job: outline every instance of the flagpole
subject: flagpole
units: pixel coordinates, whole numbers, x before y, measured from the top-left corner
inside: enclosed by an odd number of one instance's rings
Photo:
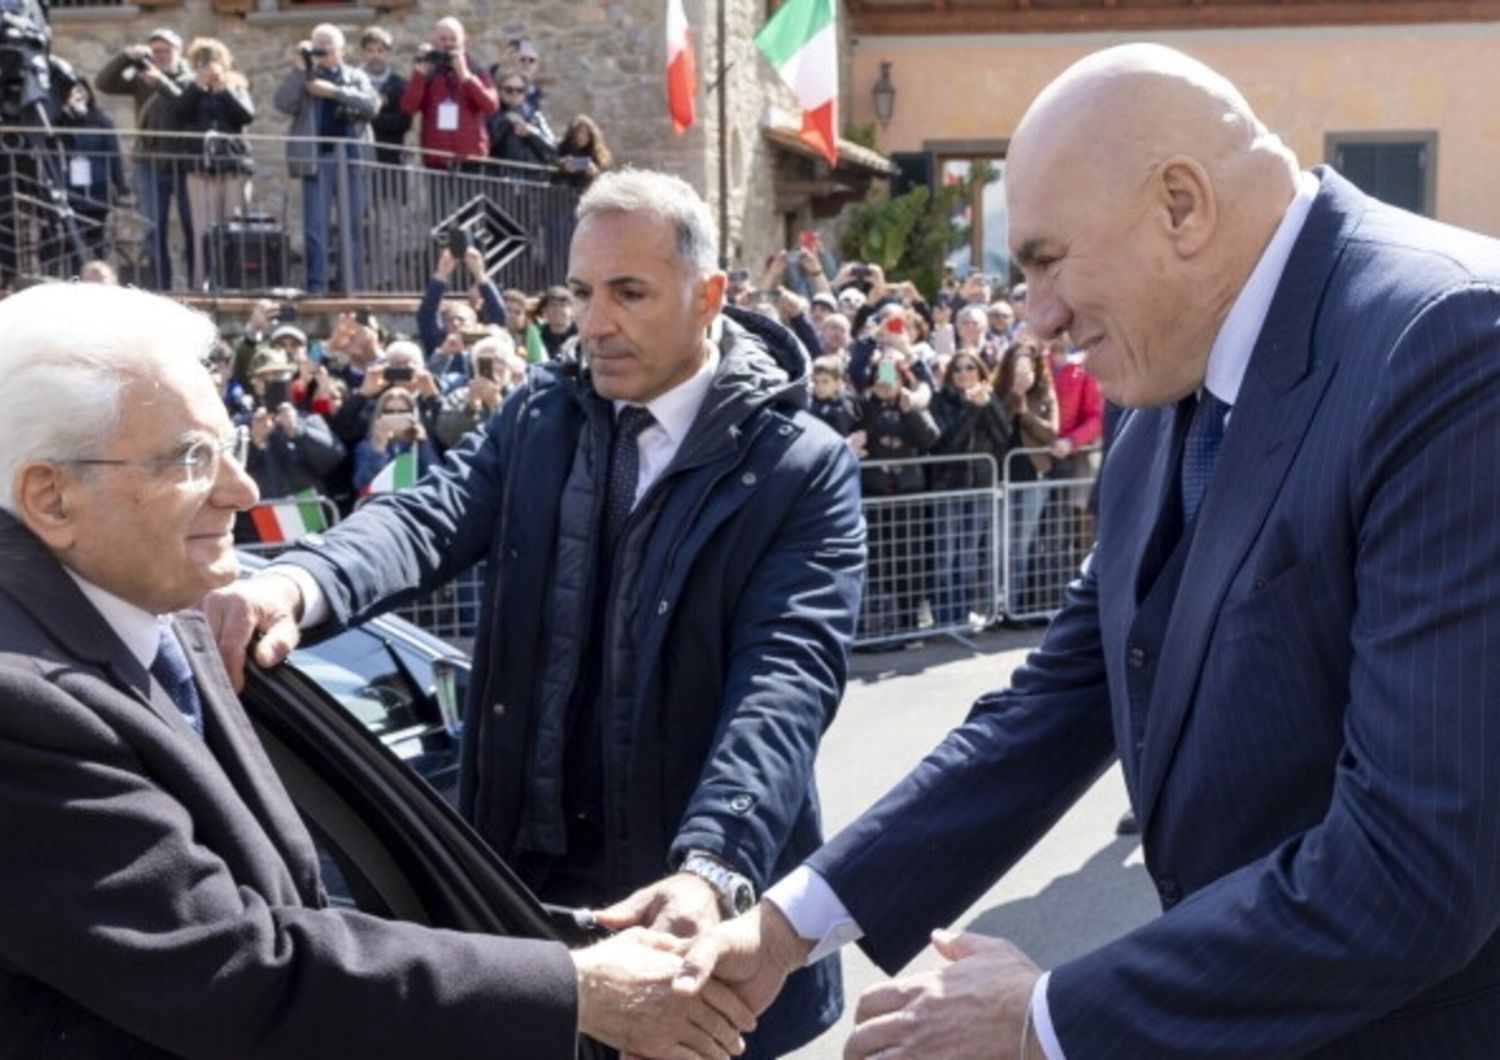
[[[728,269],[730,262],[729,230],[728,123],[727,90],[727,0],[718,0],[716,41],[717,61],[719,226],[719,264],[721,269]]]

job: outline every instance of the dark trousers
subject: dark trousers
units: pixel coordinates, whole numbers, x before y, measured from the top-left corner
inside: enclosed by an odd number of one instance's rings
[[[169,290],[172,285],[172,269],[169,236],[169,213],[174,195],[177,202],[177,214],[184,237],[184,256],[188,276],[193,275],[195,260],[195,240],[186,188],[186,163],[151,160],[145,162],[137,161],[134,166],[134,183],[138,204],[149,225],[148,248],[151,264],[148,274],[156,290]]]

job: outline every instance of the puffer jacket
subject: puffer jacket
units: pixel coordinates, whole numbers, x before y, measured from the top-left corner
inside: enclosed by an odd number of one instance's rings
[[[594,600],[612,411],[577,365],[538,365],[482,432],[466,438],[431,475],[410,490],[373,502],[342,526],[286,554],[319,580],[338,624],[363,620],[485,558],[489,563],[465,728],[462,807],[480,833],[505,857],[562,852],[565,834],[562,788],[568,717],[596,605],[604,608],[603,704],[606,885],[600,897],[615,900],[670,873],[691,849],[713,852],[741,870],[760,891],[801,862],[823,840],[812,762],[842,695],[865,558],[856,461],[842,440],[808,413],[808,357],[788,331],[760,315],[727,310],[718,371],[675,461],[635,507],[614,550],[614,573],[608,601]],[[837,1019],[843,1003],[837,957],[795,973],[750,1040],[757,1056],[778,1056],[810,1040]]]

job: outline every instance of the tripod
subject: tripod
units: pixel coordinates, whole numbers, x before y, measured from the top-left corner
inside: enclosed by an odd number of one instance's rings
[[[19,127],[0,136],[0,286],[12,282],[28,264],[40,273],[61,274],[76,270],[88,256],[81,226],[99,224],[95,220],[78,217],[69,200],[66,179],[67,159],[41,100],[30,103],[18,117]]]

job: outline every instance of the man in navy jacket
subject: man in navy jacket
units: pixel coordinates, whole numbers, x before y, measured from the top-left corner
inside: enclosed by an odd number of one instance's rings
[[[665,175],[625,172],[598,179],[581,202],[569,269],[584,364],[538,366],[482,433],[462,443],[417,488],[372,504],[215,604],[223,640],[244,644],[253,626],[264,631],[257,659],[279,659],[302,625],[354,623],[435,586],[481,558],[488,561],[487,599],[465,729],[464,809],[479,830],[544,899],[575,905],[618,903],[598,914],[608,927],[644,923],[689,936],[732,914],[822,842],[812,761],[842,694],[864,556],[857,464],[840,438],[808,413],[808,357],[784,328],[756,314],[725,312],[710,213],[688,184]],[[749,1039],[751,1056],[774,1058],[807,1041],[837,1018],[842,998],[836,958],[801,971]]]
[[[701,942],[684,989],[711,965],[763,1001],[780,970],[852,937],[893,973],[1007,870],[1118,755],[1164,915],[1045,974],[1007,942],[938,933],[944,968],[867,992],[845,1056],[1148,1060],[1309,1057],[1372,1060],[1494,1057],[1500,1028],[1500,746],[1494,691],[1500,684],[1500,475],[1500,244],[1378,204],[1329,170],[1305,172],[1226,79],[1178,52],[1136,44],[1084,58],[1045,90],[1014,132],[1006,174],[1010,246],[1028,281],[1027,323],[1042,337],[1069,331],[1108,398],[1129,407],[1102,475],[1098,546],[1039,650],[884,799],[767,895],[765,906]]]

